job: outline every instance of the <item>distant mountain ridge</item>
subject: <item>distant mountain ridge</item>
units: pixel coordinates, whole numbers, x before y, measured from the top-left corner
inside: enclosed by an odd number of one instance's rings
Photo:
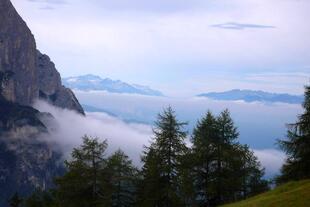
[[[70,89],[75,89],[87,91],[92,90],[100,90],[107,91],[113,93],[123,93],[136,94],[154,96],[163,96],[163,94],[159,91],[149,88],[151,87],[134,84],[130,84],[123,82],[119,80],[114,80],[107,78],[104,79],[99,76],[88,74],[89,75],[84,75],[80,76],[64,78],[62,79],[62,83],[67,87],[72,88]]]
[[[242,100],[246,102],[267,102],[272,103],[279,102],[293,104],[298,104],[302,103],[304,99],[302,95],[292,95],[285,93],[272,93],[263,91],[247,90],[233,89],[233,90],[221,92],[213,92],[200,94],[197,96],[201,97],[205,97],[217,100],[228,100],[233,101]]]

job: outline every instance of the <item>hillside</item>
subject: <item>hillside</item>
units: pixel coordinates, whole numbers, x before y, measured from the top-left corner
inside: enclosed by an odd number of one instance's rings
[[[290,182],[274,189],[274,190],[267,192],[241,202],[236,203],[223,206],[224,207],[296,207],[306,207],[310,206],[310,180],[304,180],[302,181]]]

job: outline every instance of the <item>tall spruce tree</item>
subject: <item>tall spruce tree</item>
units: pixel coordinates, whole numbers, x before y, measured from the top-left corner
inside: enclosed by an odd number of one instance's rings
[[[145,147],[145,149],[143,152],[142,159],[143,165],[141,173],[142,177],[142,178],[139,183],[138,188],[138,206],[145,207],[156,207],[161,205],[161,201],[162,193],[157,189],[162,189],[164,185],[164,181],[163,183],[162,180],[160,169],[160,157],[156,151],[153,147],[154,143],[149,147]]]
[[[227,162],[230,162],[231,158],[232,147],[239,135],[232,119],[229,112],[226,108],[217,118],[217,123],[218,135],[215,140],[216,162],[216,168],[215,172],[216,176],[216,197],[214,201],[215,204],[219,204],[227,202],[227,198],[232,195],[231,194],[228,189],[232,189],[228,185],[231,178],[229,177],[231,170],[224,166],[228,166]]]
[[[133,206],[136,202],[137,181],[138,171],[133,165],[132,162],[124,152],[120,150],[118,150],[108,158],[107,164],[107,168],[106,170],[108,175],[107,177],[109,180],[109,186],[106,186],[105,193],[110,196],[106,206],[117,207],[128,207]]]
[[[182,123],[178,121],[174,112],[170,106],[162,112],[164,113],[158,115],[158,119],[153,130],[154,134],[154,139],[150,148],[148,148],[142,161],[144,162],[143,175],[145,180],[144,189],[147,193],[153,191],[153,194],[148,194],[142,200],[144,206],[172,207],[177,206],[183,206],[180,189],[180,174],[182,166],[182,159],[185,155],[187,150],[185,143],[186,133],[183,128],[186,123]]]
[[[261,167],[261,165],[256,156],[255,156],[253,151],[249,149],[249,146],[237,143],[232,146],[231,154],[230,165],[229,177],[234,178],[229,180],[227,184],[228,188],[228,195],[230,195],[227,201],[234,201],[247,198],[258,194],[266,191],[269,189],[268,182],[263,179],[265,169]]]
[[[217,123],[216,119],[209,110],[205,117],[198,121],[197,125],[194,129],[192,139],[193,147],[192,145],[193,161],[193,170],[195,179],[194,186],[195,184],[196,195],[198,202],[201,206],[209,206],[211,201],[216,195],[214,181],[213,183],[216,156],[217,157],[215,144],[217,139],[219,139],[219,132]]]
[[[105,141],[101,142],[96,138],[85,136],[83,138],[83,144],[79,148],[75,148],[72,153],[72,159],[65,162],[68,172],[62,177],[56,179],[57,192],[60,202],[61,206],[71,207],[91,207],[102,206],[102,203],[104,203],[103,183],[104,171],[106,164],[105,152],[107,147],[107,142]]]
[[[195,174],[193,170],[193,166],[194,156],[191,149],[188,149],[186,154],[185,155],[181,157],[181,166],[179,169],[179,175],[180,193],[182,206],[188,206],[192,207],[197,206],[195,187],[195,181],[194,176]]]
[[[239,144],[237,141],[239,135],[228,110],[224,110],[218,117],[214,117],[212,113],[208,112],[197,124],[194,130],[192,141],[193,145],[192,149],[193,157],[193,169],[195,180],[194,182],[195,186],[197,203],[201,206],[216,206],[225,203],[241,199],[261,191],[262,188],[266,186],[262,178],[264,170],[261,167],[253,153],[247,146]]]
[[[303,105],[304,112],[298,118],[298,122],[288,125],[287,140],[279,140],[278,144],[281,148],[287,155],[287,159],[281,170],[281,175],[277,178],[277,182],[280,183],[286,182],[290,180],[295,180],[306,179],[310,178],[310,86],[306,86],[304,96],[305,97]]]

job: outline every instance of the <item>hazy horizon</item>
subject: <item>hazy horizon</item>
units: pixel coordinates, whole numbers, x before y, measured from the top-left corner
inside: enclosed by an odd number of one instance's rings
[[[221,91],[237,88],[296,94],[302,94],[303,86],[309,82],[310,72],[310,44],[307,40],[310,33],[310,26],[304,24],[310,17],[308,10],[310,2],[306,0],[264,1],[255,0],[245,2],[240,0],[232,1],[225,0],[217,1],[196,0],[191,2],[185,1],[150,1],[146,2],[139,0],[121,2],[117,0],[112,2],[93,0],[88,1],[76,0],[12,0],[13,4],[27,23],[36,38],[38,48],[44,53],[48,54],[55,63],[57,68],[63,77],[73,76],[91,73],[131,83],[146,85],[159,90],[170,96],[188,96],[211,91]]]

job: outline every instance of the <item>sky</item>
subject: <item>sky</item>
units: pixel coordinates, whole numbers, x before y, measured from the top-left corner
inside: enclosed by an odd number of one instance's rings
[[[143,84],[162,91],[167,95],[184,97],[212,91],[222,91],[235,88],[260,90],[298,94],[303,93],[303,85],[309,83],[310,71],[310,24],[307,23],[310,18],[310,0],[304,0],[163,0],[149,1],[141,0],[12,0],[15,7],[26,22],[35,36],[38,48],[51,57],[63,77],[81,75],[89,73],[133,83]]]

